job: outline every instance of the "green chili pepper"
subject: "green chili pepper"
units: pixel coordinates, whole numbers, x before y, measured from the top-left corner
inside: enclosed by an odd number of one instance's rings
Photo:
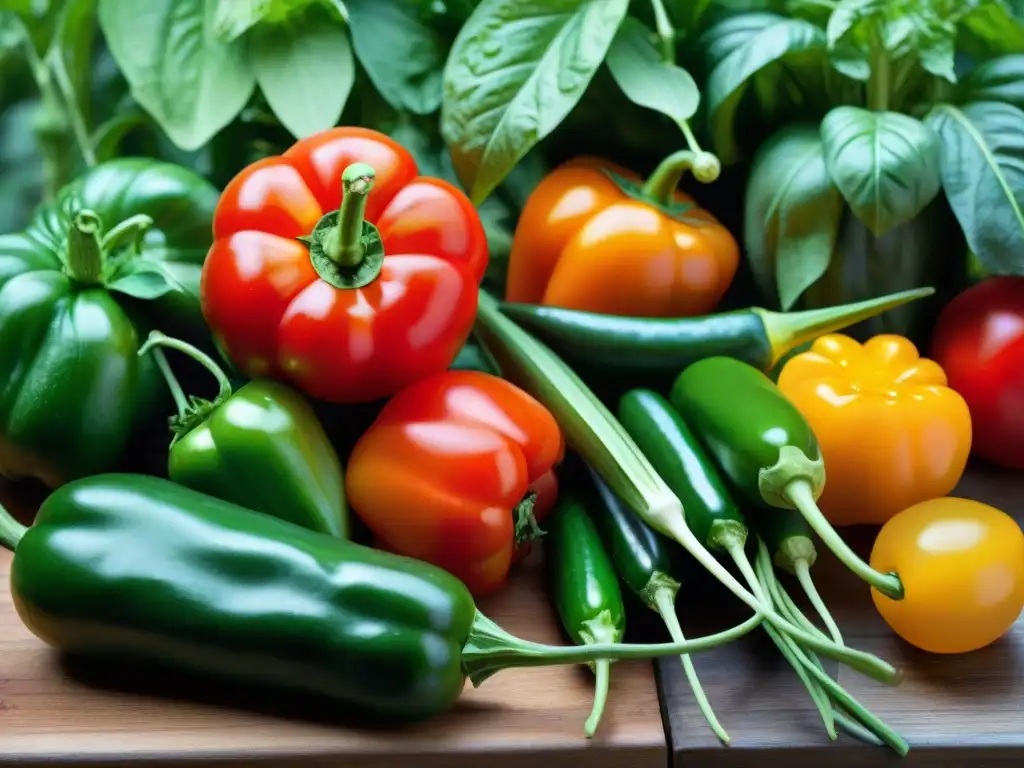
[[[625,608],[617,574],[594,525],[584,508],[581,498],[570,489],[563,488],[548,526],[545,549],[547,565],[551,582],[551,595],[561,621],[567,633],[578,644],[604,644],[621,642],[626,632]],[[584,728],[586,737],[591,738],[598,728],[607,700],[610,678],[610,660],[600,658],[592,666],[597,679],[593,706]]]
[[[874,570],[849,548],[817,508],[816,501],[824,487],[825,469],[816,438],[803,416],[764,373],[746,363],[728,357],[711,357],[693,364],[677,377],[671,393],[671,402],[700,435],[728,479],[751,502],[763,507],[797,508],[825,544],[860,577],[892,599],[902,599],[903,588],[897,574],[882,574]]]
[[[676,374],[690,364],[706,357],[722,355],[736,358],[767,370],[787,352],[816,337],[837,330],[933,293],[930,287],[888,295],[863,302],[794,313],[776,313],[758,307],[702,317],[678,318],[644,318],[609,315],[545,306],[506,303],[501,305],[501,312],[535,335],[570,363],[583,369],[623,375]]]
[[[309,529],[345,538],[350,533],[341,462],[310,403],[299,393],[283,383],[270,380],[250,381],[233,393],[230,380],[213,359],[191,345],[154,331],[139,351],[140,356],[151,351],[165,377],[178,408],[178,414],[170,420],[174,435],[169,452],[168,477],[177,483],[260,512],[278,516]],[[218,380],[219,392],[213,401],[194,397],[186,399],[159,346],[180,350],[206,368]]]
[[[651,527],[677,542],[719,581],[758,614],[762,613],[790,634],[795,633],[811,647],[883,681],[895,680],[896,670],[875,657],[820,640],[787,622],[770,608],[765,613],[765,603],[735,578],[695,535],[689,527],[680,502],[624,428],[572,369],[548,348],[501,313],[496,300],[482,289],[479,294],[475,333],[504,376],[532,395],[555,415],[567,442],[609,485],[622,500]]]
[[[673,641],[684,642],[685,638],[676,613],[675,605],[681,585],[672,575],[672,562],[667,539],[652,529],[628,509],[601,478],[588,466],[586,472],[592,483],[592,493],[587,495],[586,510],[598,531],[617,572],[625,584],[646,606],[660,615]],[[680,656],[684,671],[701,711],[709,725],[722,742],[728,744],[731,739],[716,717],[697,676],[692,660],[688,654]]]
[[[142,336],[155,325],[190,335],[199,343],[209,338],[198,303],[200,269],[209,246],[217,191],[207,181],[182,167],[134,157],[100,164],[61,190],[54,204],[40,206],[25,231],[0,237],[0,473],[10,477],[33,477],[52,487],[75,478],[110,470],[117,466],[142,425],[149,426],[162,408],[159,374],[151,361],[135,357]]]
[[[333,698],[356,711],[389,720],[422,719],[447,711],[461,694],[467,676],[475,686],[504,668],[587,663],[602,659],[643,659],[699,651],[729,642],[757,625],[753,622],[683,644],[554,646],[528,642],[508,634],[478,611],[468,590],[457,578],[432,565],[365,547],[215,498],[164,479],[142,475],[108,474],[77,480],[59,487],[42,503],[33,526],[27,529],[0,509],[0,545],[14,551],[10,583],[16,609],[28,628],[45,642],[72,655],[126,658],[230,680]]]

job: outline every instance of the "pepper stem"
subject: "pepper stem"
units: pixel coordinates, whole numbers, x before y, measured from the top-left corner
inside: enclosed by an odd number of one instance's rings
[[[842,633],[820,595],[810,573],[810,566],[806,559],[801,558],[794,561],[794,570],[796,577],[812,606],[821,618],[833,641],[840,645],[844,644]]]
[[[15,519],[5,507],[0,506],[0,545],[11,552],[15,552],[19,543],[29,528]]]
[[[772,359],[767,368],[774,366],[784,355],[805,343],[825,334],[845,328],[894,308],[935,294],[934,288],[927,287],[890,294],[861,302],[790,313],[781,313],[759,308],[751,310],[761,318],[771,350]]]
[[[363,260],[365,253],[365,245],[363,241],[363,228],[367,198],[374,185],[375,172],[372,167],[364,163],[355,163],[346,168],[342,176],[343,195],[339,210],[337,223],[325,236],[322,244],[325,254],[340,267],[351,269],[358,267]]]
[[[797,477],[790,481],[783,490],[784,497],[801,513],[818,536],[837,557],[842,562],[859,577],[883,594],[893,600],[901,600],[904,596],[904,589],[898,575],[894,573],[883,574],[872,568],[851,549],[826,519],[817,506],[811,484],[805,478]]]
[[[604,712],[609,692],[610,682],[610,669],[611,661],[607,659],[597,659],[592,666],[596,677],[595,693],[591,711],[584,725],[585,738],[592,738],[596,732]],[[580,631],[580,635],[586,645],[605,645],[618,643],[621,639],[621,631],[613,622],[608,611],[604,611],[595,618],[585,622]]]
[[[153,219],[145,214],[136,214],[121,222],[103,236],[101,246],[103,252],[109,253],[127,241],[131,243],[136,253],[140,250],[142,241],[146,233],[153,224]]]
[[[102,226],[101,218],[92,210],[82,210],[72,217],[68,234],[65,271],[69,278],[79,285],[88,286],[100,283],[104,266],[103,251],[99,236]]]
[[[724,744],[729,744],[731,739],[717,718],[703,689],[689,654],[682,654],[680,658],[685,674],[701,713],[712,730]],[[653,602],[666,627],[673,642],[682,643],[686,641],[675,610],[675,599],[678,586],[675,590],[666,586],[654,591]]]
[[[507,668],[583,664],[592,663],[602,659],[613,660],[647,659],[702,651],[734,641],[756,628],[762,622],[762,615],[758,612],[741,624],[721,632],[680,643],[652,644],[628,644],[616,643],[569,646],[546,645],[521,639],[510,634],[478,611],[462,651],[462,668],[475,687],[497,672]]]
[[[717,179],[721,170],[720,162],[714,154],[703,150],[694,151],[687,149],[672,153],[660,163],[642,187],[642,194],[663,206],[671,206],[676,190],[684,174],[691,170],[695,178],[703,183],[709,183]]]
[[[539,526],[533,510],[537,499],[537,493],[532,491],[525,496],[513,510],[515,544],[519,545],[542,537],[545,533]]]
[[[171,446],[190,431],[201,424],[215,409],[232,395],[232,385],[226,374],[212,358],[194,346],[184,341],[170,337],[155,330],[150,332],[146,342],[139,348],[138,355],[143,356],[152,350],[156,356],[157,364],[165,378],[176,404],[178,415],[170,420],[170,426],[174,434]],[[186,398],[184,393],[161,351],[156,348],[161,346],[177,350],[187,355],[204,367],[214,376],[218,383],[219,391],[213,401],[195,397]]]

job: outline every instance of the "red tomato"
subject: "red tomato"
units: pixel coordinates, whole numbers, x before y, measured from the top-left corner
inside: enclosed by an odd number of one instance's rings
[[[1024,278],[1012,277],[989,278],[961,293],[944,308],[934,331],[931,356],[946,372],[949,385],[963,396],[970,410],[973,427],[973,452],[995,463],[1012,468],[1024,468]]]
[[[564,442],[555,418],[529,394],[501,378],[475,371],[450,371],[422,380],[393,397],[354,447],[346,468],[346,495],[352,508],[386,550],[438,565],[461,579],[475,596],[484,595],[500,587],[507,577],[517,547],[516,510],[530,493],[538,494],[533,508],[542,518],[550,509],[558,490],[553,471],[564,455]]]
[[[419,176],[411,154],[388,136],[368,129],[343,126],[301,140],[280,156],[265,158],[242,170],[225,189],[215,213],[213,242],[202,272],[201,295],[204,316],[225,353],[250,376],[284,378],[316,399],[346,403],[370,401],[390,395],[421,378],[447,369],[469,335],[475,317],[478,285],[488,262],[484,230],[474,207],[462,192],[443,180]],[[362,186],[348,186],[356,214],[346,229],[331,216],[342,205],[342,173],[358,163],[371,166]],[[337,244],[341,241],[357,244],[361,254],[343,260]],[[337,235],[331,250],[321,236],[331,231],[351,233],[351,239]],[[365,256],[382,243],[382,262]],[[314,258],[319,247],[324,258]]]

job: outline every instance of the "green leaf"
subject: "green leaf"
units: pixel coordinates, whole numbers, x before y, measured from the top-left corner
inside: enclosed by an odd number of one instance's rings
[[[318,5],[336,8],[341,18],[345,18],[345,7],[340,0],[217,0],[217,6],[213,24],[214,33],[221,42],[229,43],[239,38],[258,24],[281,24],[299,16],[311,6]]]
[[[870,77],[871,69],[869,60],[872,40],[872,26],[878,34],[884,25],[885,0],[841,0],[829,18],[826,30],[830,59],[836,70],[847,76],[860,81],[866,81]]]
[[[978,102],[959,107],[949,104],[938,104],[925,119],[941,139],[939,163],[943,188],[970,248],[990,272],[1024,274],[1024,135],[1024,111],[1015,106],[998,102]]]
[[[977,5],[961,22],[961,43],[964,50],[979,60],[1014,53],[1024,53],[1024,24],[1015,17],[1009,5],[1001,0],[980,0]]]
[[[409,0],[346,0],[355,51],[370,80],[384,99],[396,109],[421,114],[431,114],[440,107],[442,92],[441,72],[444,66],[446,50],[435,32],[422,23],[419,12]]]
[[[623,92],[633,103],[664,114],[678,122],[687,120],[695,114],[699,105],[700,97],[698,86],[687,71],[675,65],[664,62],[653,42],[653,33],[637,20],[627,17],[618,31],[608,52],[607,61],[611,74]]]
[[[459,177],[476,204],[487,197],[522,157],[541,140],[550,134],[576,105],[597,71],[626,13],[630,0],[482,0],[455,40],[445,68],[441,131],[450,148]]]
[[[101,163],[112,159],[117,156],[122,141],[133,130],[146,124],[147,119],[143,113],[136,108],[111,117],[95,129],[91,137],[91,141],[97,161]]]
[[[60,9],[54,36],[50,44],[47,56],[51,67],[62,67],[67,77],[76,96],[77,108],[87,123],[91,109],[90,80],[92,73],[92,57],[96,28],[95,20],[97,0],[67,0]]]
[[[119,0],[99,0],[100,24],[110,50],[131,88],[133,97],[150,114],[178,147],[192,151],[204,145],[237,115],[249,99],[255,87],[255,74],[247,62],[242,39],[227,44],[219,41],[213,31],[216,0],[146,0],[145,13],[140,12],[138,3]]]
[[[832,109],[821,123],[821,134],[829,173],[853,211],[876,236],[881,236],[894,227],[915,217],[938,193],[940,186],[938,166],[939,142],[933,130],[913,117],[891,112],[876,112],[845,106]]]
[[[767,295],[777,291],[781,308],[785,312],[794,305],[804,291],[821,277],[829,266],[835,247],[843,206],[843,199],[827,171],[820,132],[813,125],[789,126],[779,131],[760,148],[754,160],[745,196],[745,249],[753,272],[762,292]]]
[[[756,76],[762,76],[765,86],[778,88],[782,72],[788,64],[802,66],[807,60],[797,62],[800,54],[824,54],[826,49],[826,34],[818,27],[801,19],[791,19],[774,14],[762,13],[730,18],[711,28],[705,38],[708,54],[715,62],[707,81],[704,94],[715,140],[715,148],[723,163],[734,163],[738,154],[734,133],[735,116],[743,95]]]
[[[286,25],[258,26],[252,32],[250,54],[258,85],[268,104],[284,127],[295,137],[301,139],[334,126],[338,123],[355,79],[355,63],[347,32],[340,24],[318,13],[308,13]]]
[[[173,290],[175,286],[167,280],[163,272],[150,263],[139,259],[134,259],[126,262],[113,279],[107,282],[107,288],[138,299],[147,300],[158,298]]]
[[[956,103],[964,103],[975,101],[1001,101],[1024,109],[1024,54],[1014,54],[1001,57],[984,62],[971,71],[961,81],[956,92]]]

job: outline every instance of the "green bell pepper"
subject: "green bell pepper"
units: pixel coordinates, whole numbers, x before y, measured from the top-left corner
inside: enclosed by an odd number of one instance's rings
[[[108,470],[117,463],[140,422],[156,415],[160,402],[160,378],[153,362],[136,356],[143,330],[155,325],[199,340],[206,336],[198,298],[200,270],[212,237],[212,220],[219,193],[206,180],[181,167],[145,159],[120,159],[93,168],[61,191],[55,204],[41,206],[24,232],[0,237],[0,474],[10,477],[36,477],[52,488],[74,478]]]
[[[14,551],[10,582],[15,607],[27,627],[45,642],[76,657],[125,659],[207,675],[212,678],[331,698],[359,713],[393,721],[427,718],[450,709],[460,694],[467,676],[475,686],[504,668],[589,663],[601,659],[634,659],[701,651],[728,642],[739,634],[735,629],[680,644],[553,646],[529,642],[510,635],[478,611],[466,586],[441,568],[346,541],[220,500],[158,477],[108,473],[70,482],[52,492],[41,506],[33,526],[27,529],[0,508],[0,545]]]
[[[140,356],[152,351],[176,402],[178,414],[169,420],[174,434],[169,453],[168,475],[171,480],[202,492],[266,514],[276,515],[306,528],[344,538],[349,536],[349,520],[341,462],[311,405],[300,393],[283,383],[271,380],[252,380],[233,392],[231,381],[215,361],[196,347],[154,331],[139,351]],[[159,345],[183,352],[214,374],[220,390],[213,400],[185,396]]]

